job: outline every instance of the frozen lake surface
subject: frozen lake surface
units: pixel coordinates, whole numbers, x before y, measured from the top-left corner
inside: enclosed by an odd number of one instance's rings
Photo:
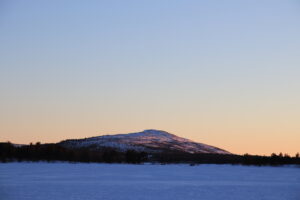
[[[190,200],[280,200],[300,200],[300,168],[291,166],[285,167],[264,167],[220,165],[201,165],[197,166],[181,165],[149,165],[101,164],[79,164],[57,163],[9,163],[5,164],[0,164],[0,200],[38,200],[92,200],[96,199],[103,200],[175,200],[179,199]]]

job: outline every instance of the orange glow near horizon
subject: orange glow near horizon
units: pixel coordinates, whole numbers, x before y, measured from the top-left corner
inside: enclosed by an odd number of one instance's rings
[[[150,112],[148,116],[141,113],[131,113],[131,116],[119,113],[119,116],[106,114],[105,116],[97,115],[92,116],[92,113],[81,113],[76,116],[60,111],[58,116],[48,113],[32,113],[31,118],[27,117],[20,113],[13,119],[6,118],[6,123],[2,118],[1,132],[5,133],[0,135],[0,141],[10,141],[14,143],[25,144],[34,143],[39,141],[45,143],[57,142],[66,139],[82,138],[108,134],[113,134],[137,132],[146,129],[156,129],[163,130],[188,139],[222,148],[236,154],[242,154],[247,153],[261,155],[269,155],[274,152],[277,153],[281,152],[293,155],[299,151],[299,143],[300,137],[297,133],[299,126],[295,121],[285,121],[282,117],[273,122],[265,116],[256,117],[232,118],[228,118],[215,117],[215,115],[197,116],[186,118],[187,115],[176,116],[174,113],[164,111],[158,109],[156,113],[151,113],[151,117],[160,114],[160,118],[155,118],[151,119]],[[263,121],[266,123],[258,123]]]

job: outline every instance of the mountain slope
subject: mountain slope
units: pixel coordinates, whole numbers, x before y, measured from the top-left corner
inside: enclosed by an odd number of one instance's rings
[[[188,139],[182,138],[164,131],[149,129],[151,130],[145,130],[141,132],[125,134],[109,135],[100,136],[82,139],[72,140],[66,140],[59,143],[61,145],[65,147],[72,148],[89,148],[95,150],[105,148],[114,148],[120,151],[132,150],[150,152],[175,151],[179,152],[198,153],[207,153],[226,154],[230,154],[229,152],[219,148],[204,144],[194,142]]]

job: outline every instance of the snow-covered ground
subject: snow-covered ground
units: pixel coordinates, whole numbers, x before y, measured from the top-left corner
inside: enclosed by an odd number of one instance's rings
[[[0,200],[43,200],[92,200],[96,199],[103,200],[151,200],[175,200],[179,199],[190,200],[288,200],[300,200],[300,168],[290,166],[288,167],[257,167],[222,165],[201,165],[197,166],[181,165],[136,165],[114,164],[80,164],[58,163],[9,163],[5,164],[0,164]]]

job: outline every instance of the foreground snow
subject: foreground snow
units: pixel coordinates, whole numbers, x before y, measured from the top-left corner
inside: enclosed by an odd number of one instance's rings
[[[300,168],[292,167],[254,167],[223,165],[202,165],[198,166],[178,165],[136,165],[102,164],[79,164],[57,163],[9,163],[7,164],[0,164],[0,199],[7,200],[66,200],[70,199],[75,200],[79,200],[83,199],[90,200],[96,199],[111,200],[131,200],[135,199],[140,200],[152,199],[156,200],[175,200],[179,199],[190,200],[196,199],[211,200],[300,200]]]

